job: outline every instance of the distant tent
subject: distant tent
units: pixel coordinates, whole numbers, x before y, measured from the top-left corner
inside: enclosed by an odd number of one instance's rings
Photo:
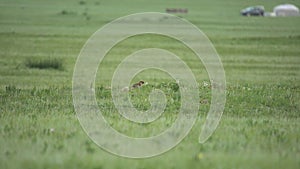
[[[276,16],[299,16],[299,8],[294,5],[290,4],[281,4],[283,5],[279,5],[275,7],[274,6],[273,12],[274,12]]]

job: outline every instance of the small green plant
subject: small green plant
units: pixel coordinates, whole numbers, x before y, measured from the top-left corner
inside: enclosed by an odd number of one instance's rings
[[[79,2],[80,5],[85,5],[86,3],[86,2],[82,0],[80,1]]]
[[[26,60],[25,61],[25,66],[29,68],[47,69],[50,69],[63,70],[63,61],[62,59],[54,58],[49,58],[45,59],[41,58],[30,58]]]
[[[65,15],[69,13],[65,10],[62,10],[61,13],[63,15]]]

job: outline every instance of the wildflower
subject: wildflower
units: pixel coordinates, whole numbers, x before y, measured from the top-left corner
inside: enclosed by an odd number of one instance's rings
[[[209,83],[205,81],[203,83],[204,88],[205,87],[209,86]]]

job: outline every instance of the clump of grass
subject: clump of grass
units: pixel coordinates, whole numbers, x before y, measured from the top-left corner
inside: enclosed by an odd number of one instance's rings
[[[80,1],[79,2],[80,5],[85,5],[86,3],[87,2],[82,0]]]
[[[58,14],[65,15],[75,15],[78,13],[71,11],[70,11],[63,9],[65,10],[63,10]]]
[[[65,10],[62,10],[61,13],[63,15],[65,15],[69,13]]]
[[[30,58],[26,60],[25,61],[25,66],[29,68],[46,69],[52,69],[59,70],[63,70],[63,61],[62,59],[54,58]]]

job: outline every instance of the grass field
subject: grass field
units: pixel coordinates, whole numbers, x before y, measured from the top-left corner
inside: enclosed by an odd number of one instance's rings
[[[300,168],[300,28],[300,17],[273,18],[263,17],[241,17],[238,12],[244,7],[260,4],[268,11],[283,1],[277,0],[250,1],[230,0],[225,1],[209,0],[172,1],[154,0],[150,1],[140,0],[108,0],[77,1],[69,0],[64,1],[52,0],[0,0],[0,169],[23,168],[29,169],[52,168],[89,168],[94,169],[121,168],[144,169],[148,168],[165,169],[199,168],[238,169],[256,169],[278,168],[295,169]],[[133,37],[121,42],[111,50],[101,64],[96,79],[96,91],[99,107],[110,124],[117,130],[130,136],[143,137],[157,134],[170,126],[176,118],[176,111],[181,103],[174,80],[162,72],[144,71],[132,81],[145,80],[150,84],[140,90],[131,92],[132,102],[140,111],[149,109],[148,95],[151,89],[158,88],[166,93],[168,101],[165,113],[156,123],[144,125],[131,123],[121,118],[114,107],[108,87],[113,71],[123,58],[137,50],[149,47],[164,48],[180,56],[192,70],[199,84],[200,99],[201,105],[197,122],[187,137],[175,148],[161,155],[146,159],[131,159],[115,156],[101,149],[92,142],[82,129],[77,119],[72,100],[72,77],[75,63],[81,49],[89,37],[102,26],[119,17],[138,12],[165,12],[165,8],[188,8],[188,14],[177,14],[200,28],[209,38],[220,55],[226,74],[226,105],[220,125],[210,139],[204,144],[198,144],[198,137],[210,104],[210,87],[203,84],[209,82],[208,76],[202,64],[196,61],[193,53],[177,41],[161,36],[146,35]],[[285,1],[300,7],[300,1],[296,0]]]

